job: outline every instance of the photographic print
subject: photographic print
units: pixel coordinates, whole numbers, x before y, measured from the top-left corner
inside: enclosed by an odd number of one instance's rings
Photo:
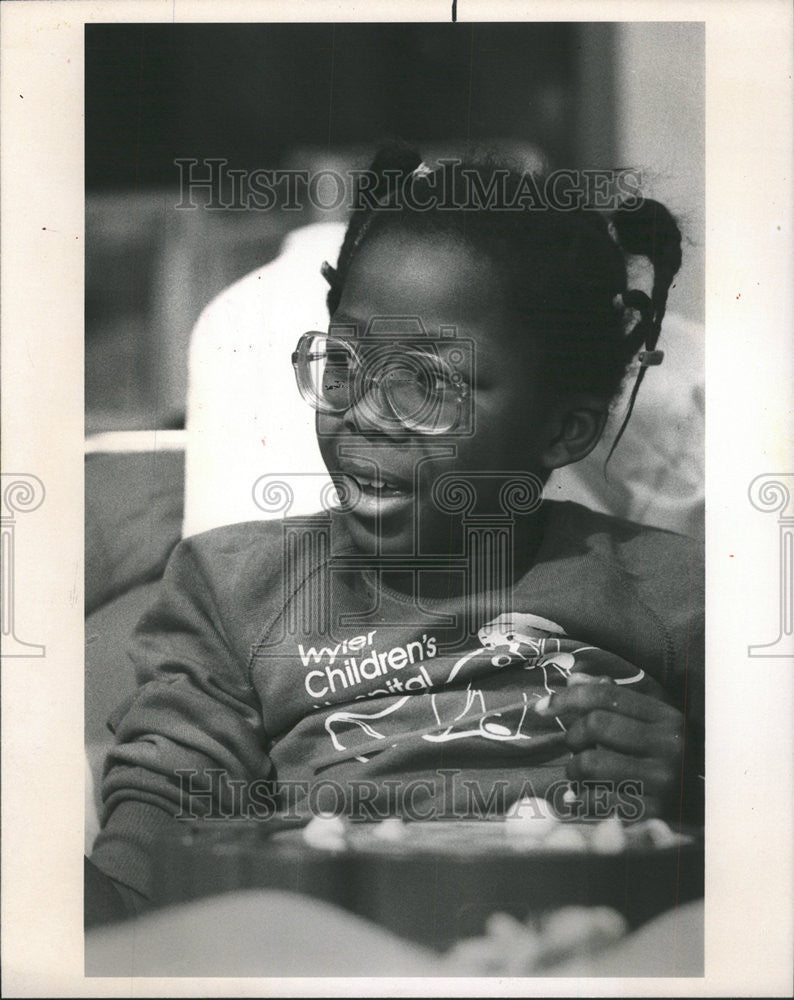
[[[703,559],[703,361],[704,33],[702,24],[488,23],[97,25],[86,26],[86,753],[93,783],[86,868],[87,972],[127,974],[113,943],[134,919],[155,932],[136,931],[132,972],[228,974],[371,975],[424,961],[447,976],[527,976],[600,966],[615,974],[699,975],[702,971],[704,739]],[[208,946],[220,918],[250,944],[240,967]],[[323,940],[319,950],[259,927],[287,927],[293,912]],[[162,947],[184,920],[205,926],[191,949]]]

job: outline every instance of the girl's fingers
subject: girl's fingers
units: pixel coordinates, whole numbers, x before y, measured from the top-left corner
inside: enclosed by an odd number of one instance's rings
[[[568,747],[575,752],[598,745],[614,750],[644,757],[675,757],[680,755],[683,744],[683,717],[676,723],[671,719],[664,724],[644,722],[606,709],[596,709],[574,719],[567,729],[565,740]]]
[[[640,794],[645,798],[658,798],[666,801],[675,790],[676,779],[672,769],[659,759],[644,759],[622,754],[603,748],[589,748],[573,756],[566,766],[567,777],[575,781],[586,780],[615,782],[628,781],[636,782],[640,787]]]
[[[602,668],[596,672],[593,665],[586,658],[572,667],[566,683],[570,686],[580,683],[602,683],[611,681],[620,686],[626,686],[631,690],[655,697],[662,701],[670,702],[669,695],[658,681],[635,666],[629,665],[633,675],[625,670],[619,673],[612,670],[607,671]]]
[[[608,710],[640,721],[649,722],[669,721],[680,717],[681,713],[675,708],[655,698],[612,683],[587,683],[574,685],[558,691],[548,697],[542,699],[535,704],[535,711],[545,717],[559,716],[563,718],[586,714],[595,710]]]

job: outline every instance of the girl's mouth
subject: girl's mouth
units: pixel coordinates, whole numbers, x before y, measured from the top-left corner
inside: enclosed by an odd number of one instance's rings
[[[390,482],[387,478],[374,476],[370,477],[359,474],[344,473],[345,478],[351,481],[351,513],[366,517],[385,516],[395,513],[409,503],[412,495],[410,491],[403,486]]]
[[[360,475],[350,477],[364,494],[370,496],[382,497],[382,498],[405,495],[405,490],[383,478],[367,478]]]

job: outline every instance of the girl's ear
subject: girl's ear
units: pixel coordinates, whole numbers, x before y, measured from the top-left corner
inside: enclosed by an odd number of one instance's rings
[[[599,441],[604,429],[608,414],[608,406],[604,400],[589,394],[578,394],[560,400],[547,411],[540,457],[544,467],[550,471],[574,463],[586,457]]]

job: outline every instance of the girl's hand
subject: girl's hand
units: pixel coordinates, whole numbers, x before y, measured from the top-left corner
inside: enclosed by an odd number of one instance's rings
[[[643,802],[645,816],[678,814],[681,804],[685,720],[680,711],[656,697],[617,684],[609,677],[580,674],[571,674],[568,687],[537,703],[534,709],[544,717],[557,717],[566,728],[566,743],[573,755],[567,766],[567,776],[574,782],[593,782],[601,785],[600,802],[603,810],[606,797],[615,801],[620,799],[619,782],[633,782]]]

